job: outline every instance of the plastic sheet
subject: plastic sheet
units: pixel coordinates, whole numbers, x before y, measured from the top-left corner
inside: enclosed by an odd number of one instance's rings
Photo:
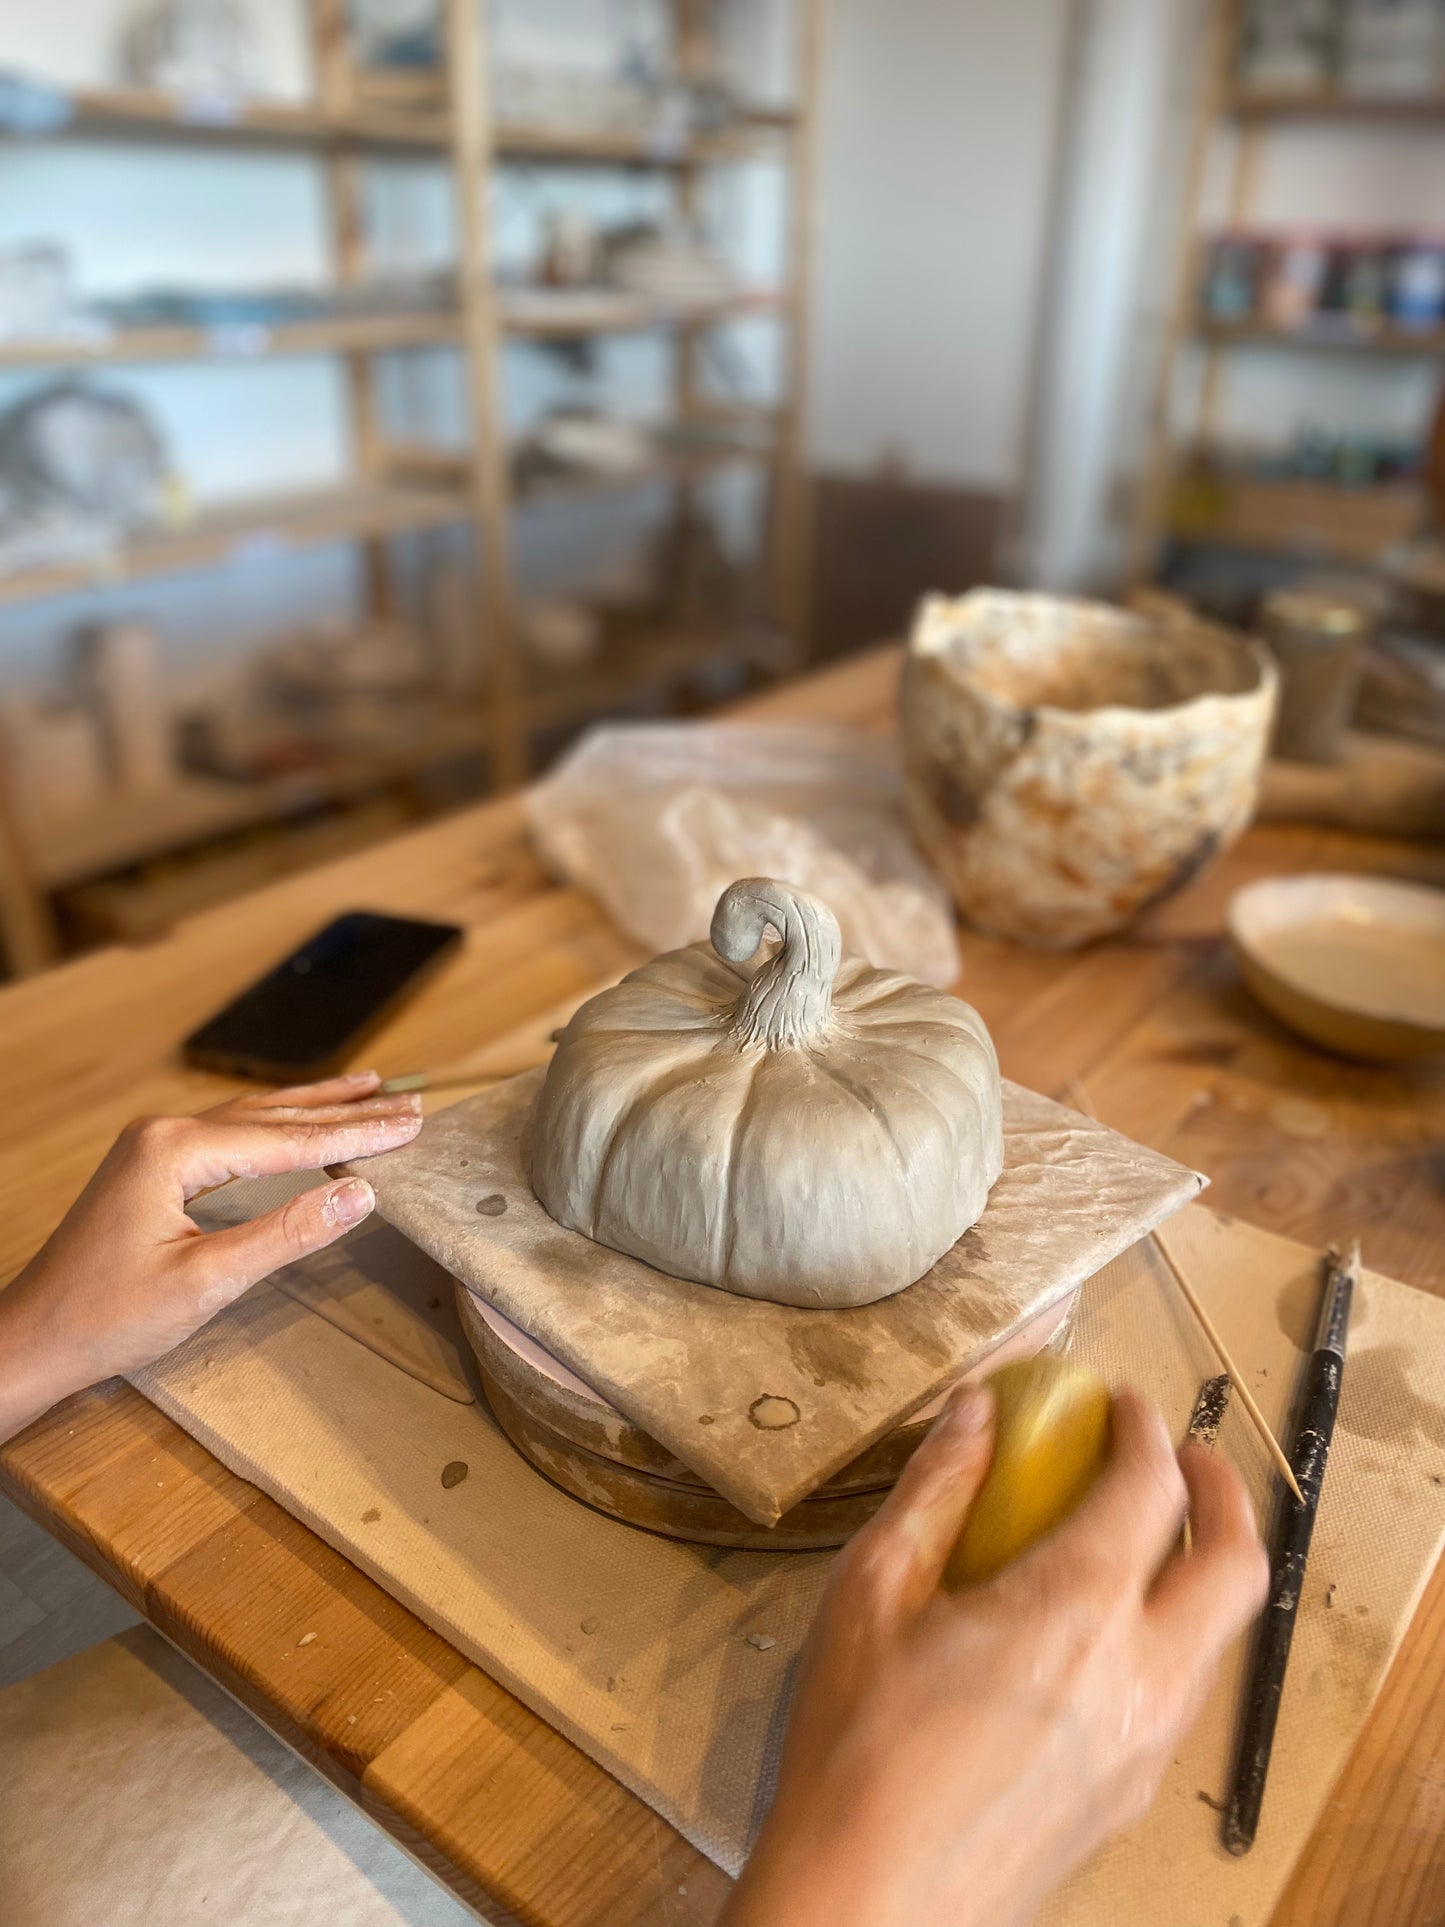
[[[592,731],[526,799],[538,853],[553,872],[593,894],[617,924],[644,945],[659,952],[704,939],[720,892],[741,875],[775,875],[823,899],[837,915],[847,950],[942,988],[956,983],[960,969],[953,910],[945,889],[915,847],[903,816],[901,783],[892,742],[867,732],[832,726],[696,724],[606,725]]]

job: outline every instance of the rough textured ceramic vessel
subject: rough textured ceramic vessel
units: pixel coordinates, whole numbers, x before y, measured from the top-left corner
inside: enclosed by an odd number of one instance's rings
[[[669,1274],[780,1303],[830,1308],[864,1305],[903,1289],[927,1272],[980,1216],[1003,1159],[1000,1082],[993,1044],[977,1012],[944,992],[843,955],[837,922],[825,904],[773,879],[745,879],[724,891],[712,922],[711,941],[664,954],[581,1007],[561,1035],[533,1114],[528,1149],[530,1178],[538,1200],[557,1222]],[[762,947],[769,926],[782,939],[775,950]]]
[[[1115,931],[1188,881],[1246,828],[1253,810],[1274,712],[1276,673],[1262,647],[1233,632],[1199,622],[1147,620],[1105,604],[980,589],[958,600],[928,599],[916,619],[903,675],[902,734],[907,804],[916,834],[949,883],[962,914],[980,929],[1041,948],[1071,948]]]

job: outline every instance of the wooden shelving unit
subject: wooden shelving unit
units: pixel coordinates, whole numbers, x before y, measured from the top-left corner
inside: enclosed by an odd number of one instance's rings
[[[1220,481],[1212,514],[1176,513],[1194,466],[1220,443],[1216,429],[1226,356],[1243,348],[1401,359],[1445,354],[1445,328],[1419,332],[1386,325],[1373,330],[1281,329],[1259,319],[1223,322],[1201,311],[1207,250],[1198,227],[1210,148],[1219,130],[1229,125],[1234,136],[1225,225],[1247,227],[1257,185],[1262,145],[1276,124],[1311,119],[1445,126],[1445,92],[1381,96],[1352,93],[1339,88],[1280,91],[1241,87],[1234,78],[1243,12],[1241,0],[1213,0],[1208,52],[1200,86],[1186,198],[1189,227],[1151,411],[1150,447],[1133,523],[1130,572],[1137,584],[1155,576],[1166,537],[1297,559],[1367,566],[1410,533],[1421,492],[1397,482],[1354,490],[1305,480],[1230,476]],[[1171,414],[1175,381],[1183,351],[1192,343],[1203,357],[1191,436],[1178,448]]]
[[[504,788],[526,776],[532,735],[708,672],[724,661],[777,669],[806,634],[807,512],[801,461],[823,0],[787,0],[797,31],[797,100],[785,111],[742,112],[726,129],[684,140],[658,139],[646,130],[523,125],[492,120],[485,21],[473,0],[444,0],[444,64],[435,74],[365,70],[353,58],[345,0],[309,0],[315,91],[308,101],[192,102],[138,89],[88,89],[71,94],[65,124],[34,137],[314,151],[326,177],[335,283],[358,295],[345,314],[266,326],[138,327],[0,344],[0,370],[327,355],[343,361],[350,405],[353,477],[342,486],[210,508],[178,526],[142,532],[105,553],[77,555],[0,575],[0,607],[344,541],[364,546],[367,613],[382,617],[396,607],[389,539],[417,529],[470,524],[479,560],[485,695],[469,704],[440,704],[430,729],[396,756],[354,760],[302,778],[242,785],[189,777],[161,796],[121,798],[91,819],[32,834],[0,782],[0,931],[15,969],[35,968],[52,947],[46,894],[66,884],[337,796],[354,796],[459,756],[485,754],[491,783]],[[542,677],[520,658],[511,553],[514,516],[531,508],[649,482],[672,485],[680,524],[705,473],[738,460],[764,464],[770,479],[770,550],[775,629],[701,630],[689,615],[657,635],[634,638],[582,674]],[[784,285],[684,307],[604,296],[570,303],[494,284],[488,223],[492,172],[516,160],[655,169],[673,182],[681,208],[696,208],[705,168],[762,157],[789,166],[789,268]],[[675,340],[674,412],[680,425],[716,424],[737,413],[737,438],[660,456],[642,472],[514,489],[501,427],[506,343],[558,340],[660,330]],[[366,169],[376,161],[432,155],[450,168],[457,215],[457,293],[449,311],[367,311]],[[468,432],[462,452],[417,445],[388,433],[374,380],[378,356],[440,347],[460,352],[467,376]],[[733,411],[706,392],[700,354],[709,329],[760,315],[787,329],[786,390],[777,409]],[[678,73],[702,81],[718,71],[709,0],[672,0]]]

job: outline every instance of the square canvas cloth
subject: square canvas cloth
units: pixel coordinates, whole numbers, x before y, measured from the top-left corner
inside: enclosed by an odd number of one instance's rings
[[[356,1166],[375,1188],[380,1215],[588,1383],[753,1521],[768,1526],[842,1467],[1201,1190],[1202,1176],[1092,1120],[1008,1081],[1003,1082],[1004,1166],[980,1221],[915,1285],[875,1304],[842,1311],[775,1305],[672,1277],[557,1224],[537,1201],[525,1171],[524,1133],[544,1073],[536,1070],[432,1116],[414,1143]]]
[[[258,1484],[649,1803],[727,1870],[740,1866],[770,1797],[794,1661],[831,1565],[831,1553],[727,1553],[673,1543],[600,1516],[553,1487],[515,1453],[483,1410],[444,1398],[270,1286],[260,1287],[134,1383],[238,1474]],[[1260,1833],[1253,1853],[1235,1861],[1218,1845],[1218,1816],[1198,1796],[1222,1797],[1227,1781],[1244,1654],[1232,1654],[1149,1819],[1069,1882],[1043,1911],[1048,1927],[1263,1927],[1358,1735],[1445,1536],[1445,1416],[1445,1302],[1368,1272],[1358,1292],[1343,1397],[1303,1596]],[[1251,1362],[1257,1399],[1274,1425],[1284,1427],[1319,1300],[1319,1261],[1302,1246],[1191,1206],[1169,1226],[1169,1241],[1236,1357]],[[1156,1255],[1141,1244],[1085,1285],[1073,1330],[1072,1355],[1155,1399],[1181,1436],[1201,1380],[1217,1368]],[[1219,1444],[1242,1469],[1260,1506],[1270,1491],[1271,1467],[1233,1402]],[[454,1459],[469,1464],[466,1481],[444,1490],[440,1470]]]

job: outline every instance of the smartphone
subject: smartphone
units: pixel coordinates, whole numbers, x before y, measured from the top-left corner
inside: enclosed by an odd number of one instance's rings
[[[362,1040],[381,1026],[407,997],[460,946],[464,932],[457,926],[356,911],[338,917],[186,1039],[182,1055],[194,1066],[274,1083],[307,1082],[333,1073],[344,1066]]]

